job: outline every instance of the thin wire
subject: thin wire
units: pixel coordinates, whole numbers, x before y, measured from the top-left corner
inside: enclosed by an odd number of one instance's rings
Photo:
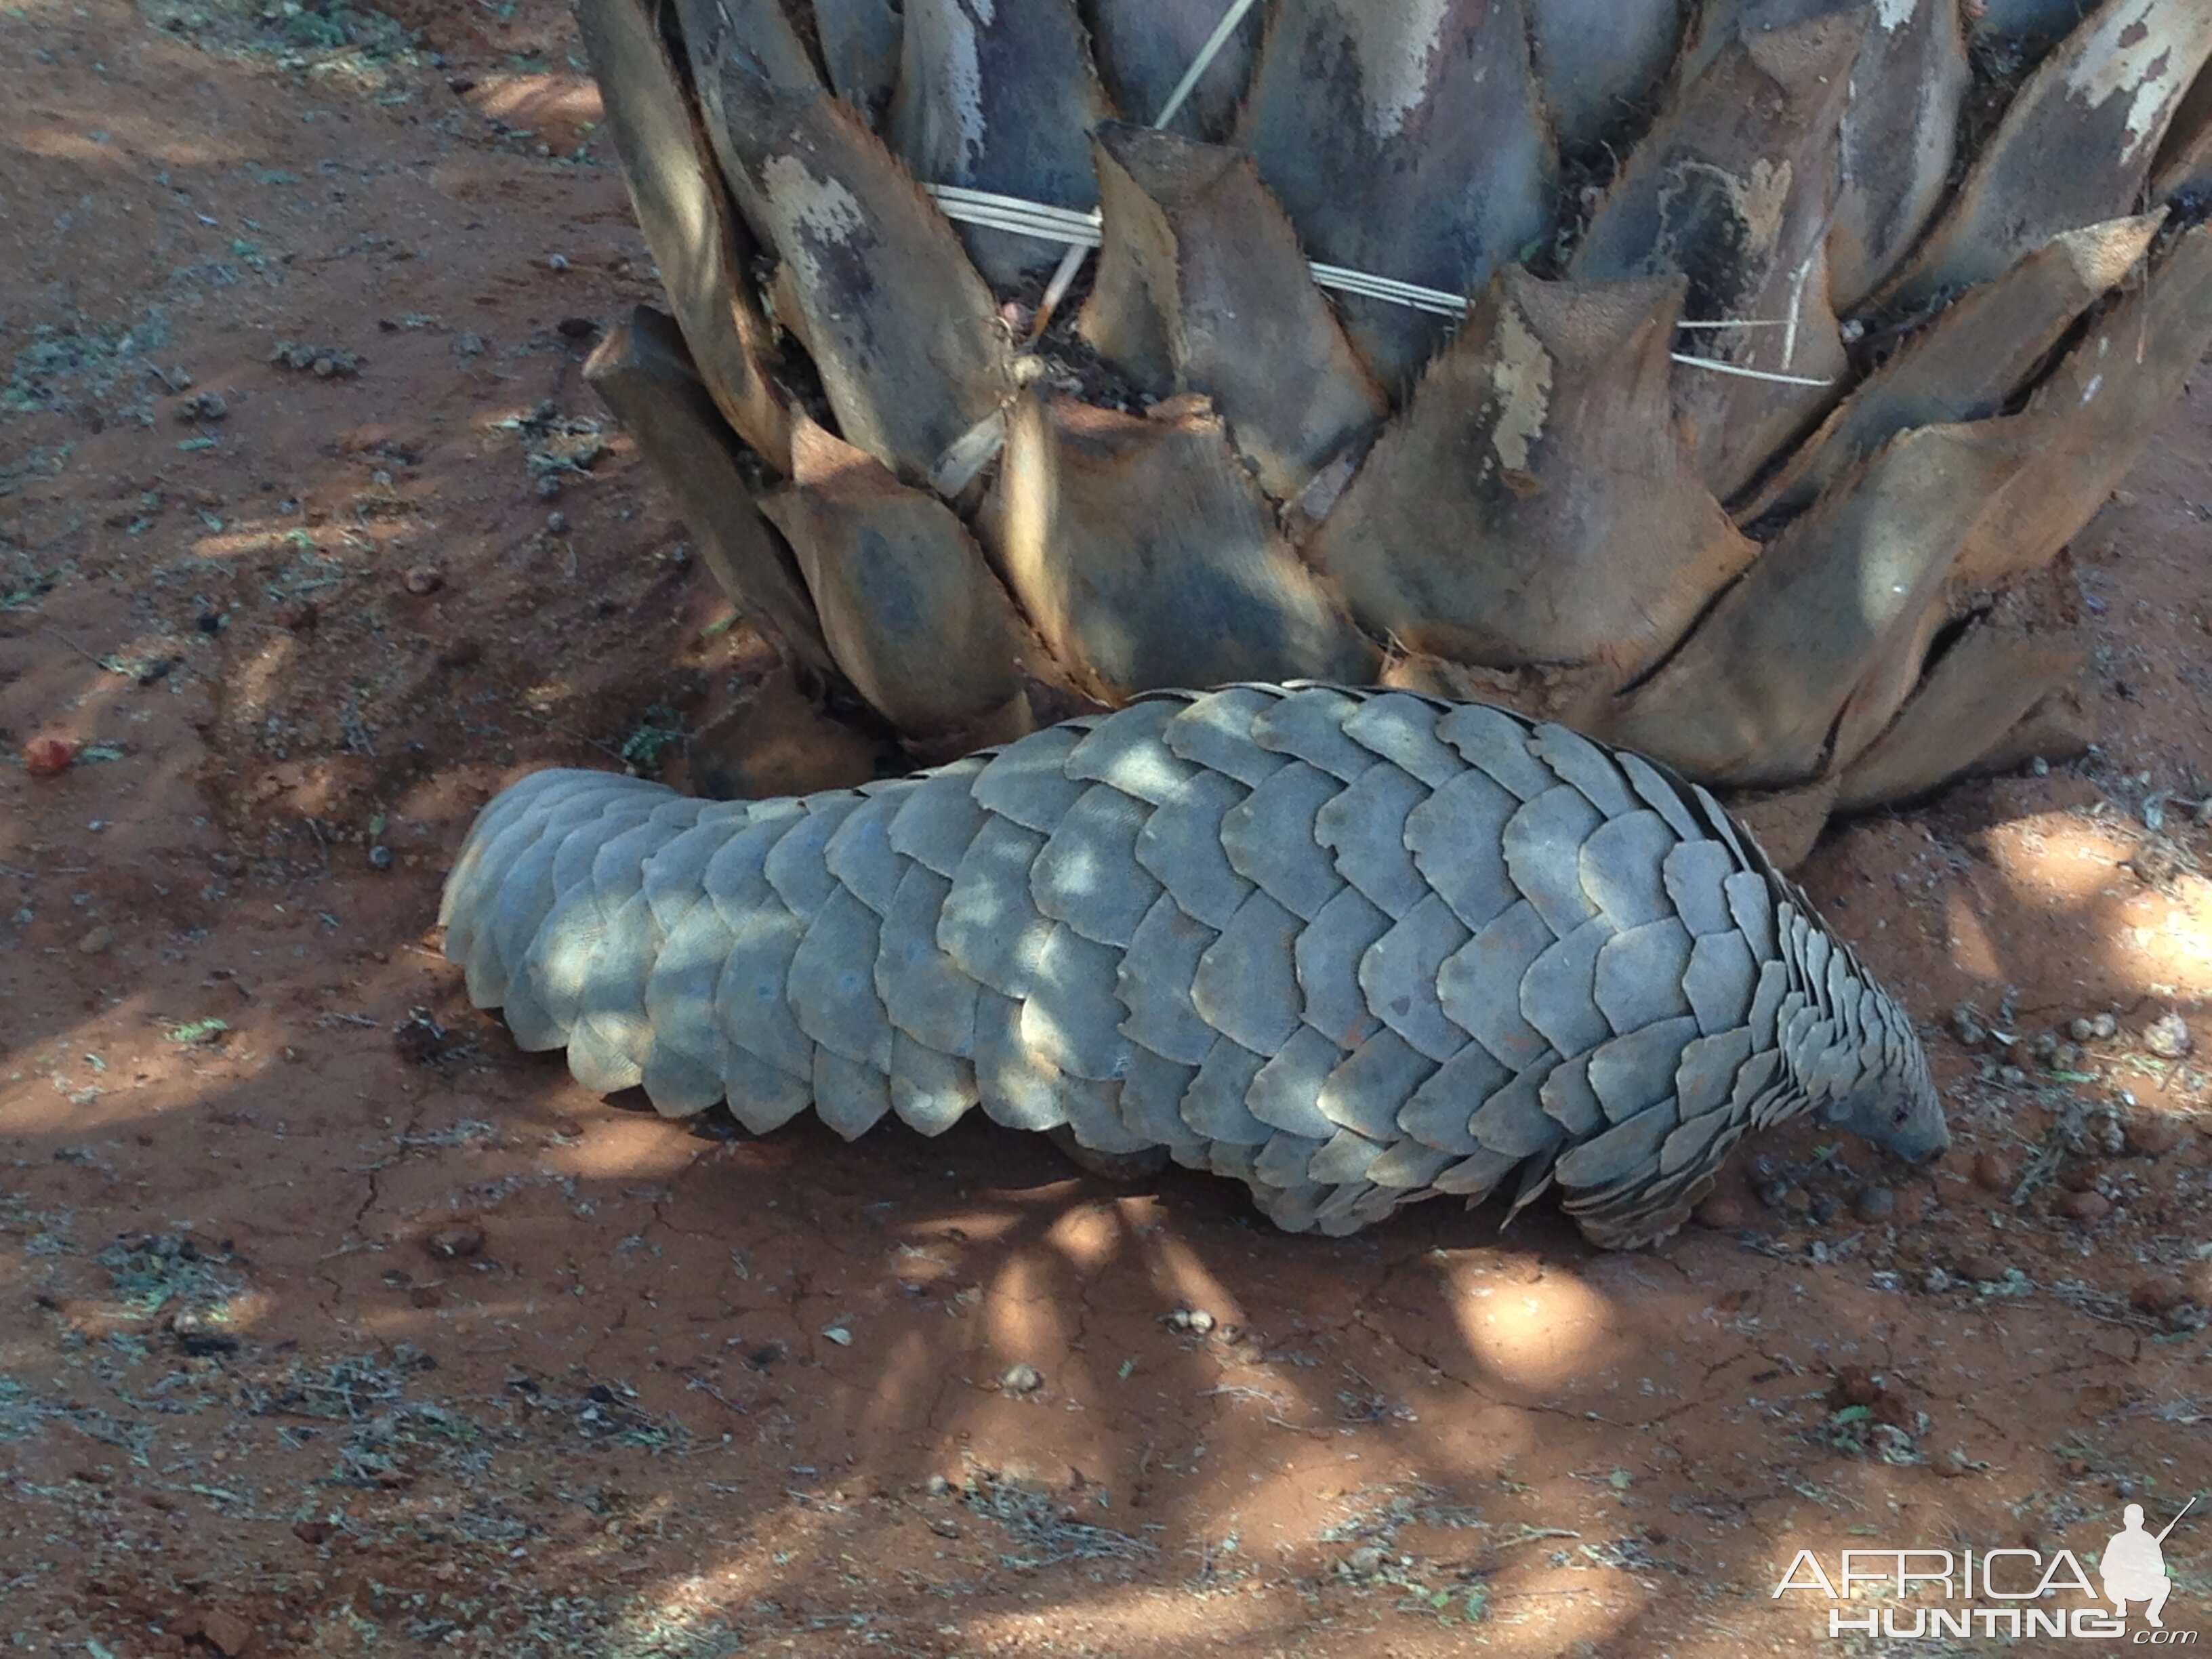
[[[1051,207],[963,186],[925,185],[948,218],[1051,240],[1071,242],[1072,257],[1098,245],[1101,240],[1101,215]],[[1311,261],[1310,270],[1316,285],[1454,319],[1463,319],[1470,307],[1465,296],[1346,268]],[[1774,384],[1820,387],[1834,384],[1832,380],[1753,368],[1707,356],[1673,352],[1671,361],[1711,372]],[[1795,327],[1784,319],[1683,319],[1678,327],[1716,329]]]
[[[1152,125],[1154,129],[1164,128],[1172,119],[1257,0],[1234,0],[1167,99]],[[1041,335],[1078,274],[1094,241],[1073,242],[1048,282],[1039,305],[1029,337],[1031,342]]]

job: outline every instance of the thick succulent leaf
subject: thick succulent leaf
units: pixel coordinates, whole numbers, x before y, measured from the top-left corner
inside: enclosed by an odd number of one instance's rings
[[[1311,258],[1458,294],[1479,289],[1495,266],[1521,257],[1550,230],[1557,185],[1557,163],[1531,70],[1523,0],[1422,0],[1382,7],[1366,0],[1283,0],[1273,7],[1237,142],[1256,156],[1262,177],[1285,206]],[[1349,331],[1385,386],[1406,387],[1448,331],[1446,319],[1396,304],[1353,297],[1340,302]]]
[[[754,180],[744,161],[745,135],[732,127],[720,100],[724,74],[733,70],[750,80],[795,94],[822,89],[820,72],[780,0],[676,0],[675,10],[708,137],[728,185],[756,234],[775,248],[775,232]]]
[[[919,177],[930,183],[967,186],[1067,209],[1091,210],[1098,200],[1087,134],[1098,122],[1114,114],[1092,65],[1086,33],[1070,0],[906,0],[900,76],[885,126],[893,147]],[[960,231],[978,265],[997,283],[1011,284],[1028,270],[1055,265],[1065,251],[1060,243],[963,224]]]
[[[1516,269],[1495,279],[1460,337],[1430,367],[1407,414],[1379,440],[1346,495],[1309,544],[1309,557],[1341,586],[1363,625],[1408,647],[1490,666],[1601,661],[1627,678],[1657,659],[1758,550],[1734,529],[1702,481],[1671,413],[1669,349],[1683,285],[1678,276],[1610,283],[1543,283]]]
[[[1596,210],[1572,264],[1572,275],[1595,281],[1682,271],[1690,279],[1683,314],[1690,321],[1795,319],[1795,326],[1689,332],[1697,354],[1818,382],[1838,379],[1847,367],[1829,295],[1823,240],[1828,228],[1838,129],[1869,18],[1863,11],[1818,18],[1790,27],[1751,33],[1723,46],[1704,72],[1678,88],[1652,132],[1636,148]],[[1835,395],[1826,385],[1783,384],[1686,368],[1677,380],[1677,406],[1697,430],[1698,461],[1710,489],[1724,499],[1741,488]]]
[[[1536,73],[1561,144],[1571,149],[1592,145],[1632,125],[1664,80],[1683,33],[1685,0],[1526,0]]]
[[[1853,811],[1902,801],[1926,793],[1980,760],[2043,696],[2078,672],[2083,657],[2079,648],[2023,627],[1981,619],[1973,622],[1931,666],[1918,690],[1886,732],[1844,772],[1835,805],[1838,811]]]
[[[1213,418],[1194,413],[1153,420],[1030,394],[1017,401],[999,474],[977,522],[987,548],[1050,649],[1095,693],[1114,702],[1160,685],[1209,685],[1265,678],[1328,678],[1358,682],[1369,677],[1376,657],[1279,537]]]
[[[2170,119],[2212,52],[2212,6],[2159,0],[2108,0],[2047,58],[2017,94],[1923,246],[1881,296],[1887,307],[1926,305],[1943,290],[1988,280],[2058,232],[2098,222],[2136,205]]]
[[[772,336],[745,273],[753,252],[750,235],[730,211],[710,146],[644,0],[580,0],[577,20],[640,227],[650,246],[697,374],[730,425],[775,469],[789,471],[789,414],[765,367],[773,359]]]
[[[958,517],[934,496],[902,484],[875,459],[823,430],[802,415],[794,434],[794,482],[759,503],[795,552],[831,654],[858,691],[902,732],[921,740],[949,739],[963,750],[1023,735],[1030,725],[1017,668],[1021,629],[1012,606]]]
[[[1827,243],[1831,303],[1839,313],[1854,309],[1909,254],[1943,201],[1952,169],[1960,110],[1972,82],[1956,0],[1917,0],[1906,16],[1893,0],[1876,7],[1875,21],[1853,72],[1853,97],[1841,123],[1842,164],[1834,223]]]
[[[2201,73],[2184,97],[2171,120],[2152,172],[2152,196],[2158,201],[2185,203],[2194,217],[2212,192],[2212,74]]]
[[[1851,94],[1841,118],[1840,166],[1828,246],[1832,304],[1838,313],[1850,311],[1907,254],[1942,201],[1951,171],[1960,109],[1972,80],[1956,0],[1886,0],[1873,9],[1864,41],[1850,74]],[[1693,29],[1676,71],[1686,80],[1703,72],[1725,46],[1743,35],[1801,24],[1813,18],[1865,11],[1865,0],[1710,0]]]
[[[677,324],[665,314],[641,306],[602,339],[586,364],[585,377],[629,432],[678,504],[707,565],[734,604],[785,653],[819,671],[834,668],[810,595],[790,557],[763,519],[738,463],[734,440],[693,368]]]
[[[1115,105],[1132,120],[1153,123],[1224,15],[1231,0],[1085,0],[1084,8],[1102,81]],[[1197,82],[1165,130],[1189,137],[1218,143],[1230,135],[1261,37],[1265,8],[1255,6],[1246,15]]]
[[[1846,700],[1897,635],[1918,627],[1936,599],[1962,538],[1995,494],[2021,466],[2027,450],[2014,422],[1922,428],[1899,435],[1788,527],[1652,678],[1617,702],[1601,722],[1609,740],[1662,757],[1695,778],[1742,786],[1794,785],[1820,772],[1835,722]]]
[[[2212,227],[2191,228],[2157,262],[2142,289],[2128,295],[2098,320],[2033,398],[2025,417],[2036,433],[2035,464],[2015,477],[1976,524],[1959,555],[1954,580],[1961,587],[1993,586],[2042,566],[2092,517],[2127,471],[2212,341]]]
[[[747,212],[790,266],[804,334],[843,436],[910,482],[925,481],[945,450],[997,408],[1010,389],[1009,349],[992,294],[967,258],[948,222],[849,106],[816,86],[793,88],[757,75],[742,59],[725,56],[714,81],[701,83],[711,124],[723,130],[748,196]]]
[[[896,0],[811,0],[815,30],[831,88],[876,125],[886,107],[897,81],[902,37],[902,10]]]
[[[2118,220],[2063,234],[2025,257],[2002,276],[1971,290],[1945,309],[1862,383],[1741,510],[1746,521],[1801,509],[1896,433],[1911,427],[1991,416],[2020,389],[2085,309],[2124,279],[2147,250],[2163,218],[2163,213]]]
[[[1103,242],[1095,285],[1079,325],[1100,354],[1155,395],[1192,391],[1210,397],[1264,489],[1278,501],[1296,497],[1322,464],[1388,414],[1389,404],[1313,283],[1296,234],[1246,155],[1148,129],[1109,122],[1095,134],[1102,192]]]

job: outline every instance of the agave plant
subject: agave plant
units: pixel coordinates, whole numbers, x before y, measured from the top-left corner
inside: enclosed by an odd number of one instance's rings
[[[1151,688],[1309,678],[1487,696],[1643,750],[1729,794],[1786,865],[1827,819],[2082,740],[2067,544],[2116,483],[2212,337],[2212,5],[2163,0],[581,0],[582,27],[618,152],[674,315],[643,310],[602,343],[589,374],[664,477],[730,593],[811,684],[855,695],[925,758],[1026,731],[1040,685],[1113,705]]]

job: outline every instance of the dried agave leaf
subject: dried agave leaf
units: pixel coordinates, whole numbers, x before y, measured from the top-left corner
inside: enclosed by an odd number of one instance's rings
[[[744,274],[753,252],[750,237],[730,213],[708,140],[650,15],[640,0],[580,0],[577,19],[640,226],[651,248],[696,370],[729,424],[775,468],[789,471],[790,416],[764,366],[773,361],[772,334]]]
[[[2159,0],[2109,0],[2043,63],[2017,94],[1920,250],[1881,296],[1885,306],[1905,308],[1926,304],[1944,290],[1988,280],[2058,232],[2100,222],[2136,204],[2169,121],[2212,51],[2212,6]]]
[[[817,68],[779,0],[675,0],[676,13],[709,140],[732,193],[753,230],[774,248],[774,233],[750,174],[744,162],[743,132],[732,129],[719,99],[725,72],[734,69],[750,79],[796,94],[822,88]]]
[[[864,698],[903,733],[924,739],[962,732],[986,743],[1007,740],[1028,729],[1016,665],[1021,631],[1012,606],[958,517],[934,496],[902,483],[875,459],[801,416],[794,431],[793,483],[761,501],[761,508],[789,540],[814,601],[831,655]]]
[[[799,572],[761,516],[738,462],[734,441],[694,369],[674,319],[641,305],[604,337],[586,362],[584,376],[632,435],[676,501],[710,570],[732,600],[784,654],[819,672],[835,672],[822,630]]]
[[[1952,166],[1960,108],[1972,80],[1955,0],[1885,0],[1874,9],[1863,45],[1850,73],[1851,95],[1841,118],[1841,158],[1833,225],[1827,241],[1832,303],[1839,313],[1851,309],[1908,253],[1942,202]],[[1679,68],[1684,79],[1702,71],[1723,46],[1742,33],[1785,27],[1814,17],[1863,9],[1866,0],[1711,0],[1700,16]]]
[[[1910,427],[1987,416],[2003,406],[2093,301],[2122,282],[2146,250],[2165,216],[2160,213],[2065,232],[2024,258],[2004,276],[1971,290],[1940,313],[1890,359],[1867,378],[1741,511],[1746,521],[1803,507],[1893,434]]]
[[[919,178],[932,183],[962,185],[1068,209],[1090,210],[1098,200],[1088,136],[1095,124],[1115,114],[1097,77],[1085,32],[1069,0],[906,0],[900,76],[885,125],[890,143]],[[1012,285],[1026,271],[1055,265],[1064,252],[1063,244],[963,224],[959,231],[975,261],[995,284]]]
[[[749,210],[791,268],[802,331],[844,437],[912,482],[923,482],[945,451],[996,407],[1010,390],[1009,344],[997,318],[995,302],[943,216],[849,106],[816,86],[794,89],[761,77],[726,54],[707,99],[710,122],[724,131],[754,204]]]
[[[2142,290],[2126,295],[2100,319],[2036,392],[2024,417],[2036,430],[2035,464],[2015,477],[1989,506],[1959,552],[1953,582],[1961,590],[1993,586],[2042,566],[2093,516],[2134,462],[2212,340],[2212,227],[2199,227],[2186,232],[2155,264]]]
[[[1690,280],[1683,314],[1694,321],[1796,319],[1797,326],[1690,332],[1697,354],[1814,381],[1834,381],[1847,366],[1828,293],[1825,251],[1837,131],[1868,19],[1856,12],[1749,35],[1723,46],[1705,71],[1680,88],[1598,207],[1571,269],[1576,276],[1601,281],[1682,271]],[[1709,488],[1723,499],[1737,491],[1836,394],[1826,385],[1775,384],[1721,373],[1686,368],[1677,381],[1676,407],[1696,428],[1699,464]]]
[[[1790,871],[1809,856],[1833,811],[1839,781],[1832,772],[1809,784],[1771,793],[1728,792],[1725,803],[1740,827],[1747,831],[1778,870]]]
[[[1496,266],[1523,256],[1550,228],[1558,184],[1556,160],[1532,74],[1522,0],[1431,0],[1419,6],[1377,6],[1370,0],[1284,0],[1273,7],[1237,138],[1291,217],[1310,258],[1459,295],[1478,289]],[[1389,302],[1348,296],[1339,302],[1348,332],[1388,388],[1406,388],[1450,329],[1448,319]]]
[[[1888,728],[1844,772],[1834,806],[1838,811],[1855,811],[1905,800],[1933,789],[1983,758],[2045,696],[2077,672],[2084,658],[2079,649],[2021,626],[1976,619],[1930,666],[1923,683]]]
[[[1027,615],[1085,690],[1111,702],[1158,686],[1207,686],[1246,680],[1310,678],[1364,683],[1377,658],[1283,541],[1227,444],[1219,422],[1194,410],[1152,419],[1026,393],[1015,403],[1000,467],[978,519],[979,534]]]
[[[1096,132],[1104,233],[1095,286],[1079,326],[1107,360],[1156,394],[1193,391],[1210,397],[1264,489],[1278,501],[1295,497],[1325,461],[1388,414],[1388,400],[1359,360],[1311,279],[1295,234],[1244,155],[1153,130],[1108,122]]]
[[[1226,12],[1230,0],[1088,0],[1084,9],[1101,78],[1115,105],[1132,120],[1153,123]],[[1208,142],[1222,142],[1231,134],[1261,38],[1265,8],[1255,7],[1243,20],[1192,89],[1165,130]]]
[[[1870,669],[1919,624],[1937,597],[1960,542],[1990,499],[2023,465],[2026,447],[2016,422],[1984,422],[1918,428],[1899,434],[1788,526],[1651,678],[1623,696],[1601,721],[1601,736],[1661,757],[1705,782],[1760,788],[1796,785],[1820,774],[1839,713]]]
[[[2172,119],[2152,173],[2152,195],[2155,200],[2186,203],[2191,217],[2200,216],[2204,202],[2212,198],[2212,75],[2201,75],[2185,96]]]
[[[897,80],[902,40],[902,11],[894,0],[811,0],[816,33],[831,88],[877,125],[890,100]]]
[[[1617,283],[1542,282],[1516,268],[1494,279],[1459,338],[1429,368],[1407,412],[1377,442],[1343,499],[1309,544],[1309,557],[1341,586],[1363,626],[1408,648],[1488,666],[1604,661],[1619,684],[1667,651],[1719,589],[1753,559],[1757,545],[1737,533],[1701,481],[1671,413],[1669,348],[1684,284],[1679,276]]]
[[[2095,723],[2082,702],[2078,678],[2059,685],[2039,699],[1995,745],[1976,758],[1975,771],[1996,775],[2013,770],[2039,757],[2052,763],[2078,758],[2087,752],[2096,736]]]
[[[1637,110],[1653,98],[1672,64],[1684,32],[1683,0],[1526,0],[1535,70],[1561,144],[1571,149],[1595,144],[1633,121]]]

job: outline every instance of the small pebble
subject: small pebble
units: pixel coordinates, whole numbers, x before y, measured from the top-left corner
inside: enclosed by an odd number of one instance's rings
[[[557,499],[562,494],[563,486],[558,472],[548,472],[540,477],[537,488],[540,499],[550,500]]]
[[[1959,1265],[1959,1273],[1964,1279],[1978,1283],[1989,1283],[2001,1281],[2006,1277],[2007,1268],[2002,1260],[1986,1253],[1978,1253],[1966,1258]]]
[[[1352,1571],[1363,1573],[1375,1571],[1382,1565],[1386,1559],[1385,1553],[1376,1545],[1363,1545],[1352,1551],[1346,1559],[1346,1565]]]
[[[2083,1224],[2093,1224],[2110,1215],[2112,1204],[2100,1194],[2092,1190],[2067,1193],[2061,1197],[2056,1207],[2060,1213],[2067,1218]]]
[[[371,868],[380,871],[386,871],[392,868],[394,862],[394,855],[390,846],[380,843],[370,846],[368,854],[368,861]]]
[[[951,1491],[951,1483],[943,1474],[933,1474],[929,1477],[925,1488],[928,1494],[934,1497],[946,1496]]]
[[[1802,1187],[1793,1186],[1785,1189],[1781,1200],[1781,1206],[1792,1213],[1802,1215],[1811,1211],[1814,1201],[1810,1194]]]
[[[473,1224],[458,1223],[440,1227],[425,1237],[424,1246],[427,1253],[435,1259],[447,1261],[473,1258],[481,1253],[485,1246],[486,1237],[482,1229]]]
[[[2069,1036],[2076,1043],[2085,1043],[2094,1039],[2096,1034],[2094,1024],[2089,1018],[2077,1017],[2069,1023],[2068,1030]]]
[[[2129,1297],[2130,1305],[2145,1313],[2165,1314],[2189,1301],[2188,1289],[2179,1278],[2168,1273],[2144,1278],[2131,1287]]]
[[[2109,1039],[2116,1036],[2118,1029],[2117,1017],[2108,1012],[2095,1015],[2091,1021],[2094,1036],[2099,1040]]]
[[[2166,1156],[2179,1146],[2184,1137],[2184,1129],[2167,1116],[2145,1115],[2131,1119],[2124,1130],[2127,1149],[2137,1156],[2154,1158]]]
[[[1717,1231],[1741,1231],[1752,1224],[1750,1212],[1741,1200],[1731,1195],[1715,1195],[1705,1200],[1696,1207],[1694,1218],[1700,1225]]]
[[[2053,1060],[2058,1050],[2058,1039],[2055,1032],[2045,1031],[2036,1035],[2031,1046],[2033,1057],[2047,1064]]]
[[[84,955],[97,955],[105,953],[114,945],[116,936],[112,927],[103,925],[94,927],[85,933],[77,943],[77,950]]]
[[[76,759],[79,746],[71,740],[51,737],[33,738],[24,744],[22,753],[24,769],[33,777],[52,777],[67,771]]]
[[[1215,1328],[1215,1317],[1207,1310],[1192,1310],[1188,1317],[1188,1327],[1194,1334],[1203,1335],[1209,1334]]]
[[[1928,1270],[1923,1278],[1922,1283],[1924,1290],[1932,1294],[1939,1294],[1948,1291],[1954,1282],[1951,1275],[1941,1267],[1934,1267]]]
[[[2027,1073],[2018,1066],[2008,1064],[1998,1067],[1998,1080],[2003,1086],[2016,1087],[2025,1084]]]
[[[2069,1042],[2057,1044],[2050,1061],[2052,1070],[2079,1073],[2086,1061],[2085,1051],[2077,1044]]]
[[[570,262],[565,254],[556,252],[548,257],[546,263],[549,269],[556,273],[567,272],[570,268]]]
[[[1985,1034],[1971,1006],[1961,1004],[1953,1013],[1953,1026],[1959,1041],[1968,1047],[1978,1046],[1984,1039]]]
[[[404,574],[404,582],[407,592],[420,597],[437,593],[444,585],[444,579],[441,572],[434,566],[420,565],[410,568]]]
[[[1896,1195],[1887,1187],[1871,1186],[1861,1189],[1854,1201],[1853,1212],[1859,1220],[1871,1224],[1887,1223],[1894,1218],[1898,1208]]]
[[[565,533],[568,528],[568,522],[564,513],[556,509],[548,514],[546,524],[548,532],[557,536]]]
[[[1008,1394],[1021,1395],[1034,1392],[1042,1386],[1042,1376],[1035,1367],[1024,1363],[1011,1366],[1002,1376],[1000,1382],[1002,1389]]]
[[[2009,1192],[2016,1182],[2016,1174],[2011,1161],[2002,1153],[1995,1150],[1985,1150],[1977,1154],[1972,1165],[1972,1178],[1974,1184],[1984,1190],[1994,1193]]]
[[[2144,1047],[2154,1056],[2167,1060],[2179,1060],[2188,1055],[2192,1048],[2192,1038],[2186,1023],[2178,1012],[2170,1012],[2147,1026],[2143,1037]]]

